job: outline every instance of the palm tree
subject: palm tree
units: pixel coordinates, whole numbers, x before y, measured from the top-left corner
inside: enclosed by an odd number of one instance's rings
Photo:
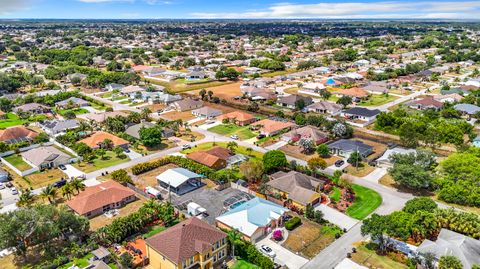
[[[153,112],[148,108],[143,108],[141,112],[141,118],[147,120],[149,120],[150,116],[150,114]]]
[[[232,141],[230,142],[228,142],[226,147],[233,153],[235,153],[235,149],[239,146],[238,145],[236,142]]]
[[[106,149],[108,149],[112,147],[113,143],[114,142],[110,139],[106,138],[102,143],[102,147]]]
[[[232,248],[232,254],[231,254],[234,260],[235,260],[235,242],[241,239],[241,236],[237,229],[233,229],[229,231],[228,230],[227,235],[229,240]]]
[[[35,199],[30,189],[26,189],[22,191],[18,201],[17,204],[20,207],[27,207],[31,205],[34,201]]]
[[[64,197],[68,199],[66,200],[70,200],[70,199],[73,193],[73,186],[69,183],[65,185],[61,188],[63,198]]]
[[[43,189],[40,196],[43,198],[41,199],[48,199],[49,203],[52,204],[55,200],[57,196],[57,189],[52,186],[53,185],[49,185]]]
[[[79,179],[74,179],[68,184],[71,185],[72,189],[78,192],[76,193],[78,194],[85,189],[85,184]]]
[[[80,121],[79,123],[79,127],[78,127],[80,131],[84,131],[91,130],[92,128],[90,124],[89,124],[85,121]]]

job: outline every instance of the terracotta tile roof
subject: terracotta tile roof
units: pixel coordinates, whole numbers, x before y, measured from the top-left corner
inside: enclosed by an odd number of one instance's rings
[[[339,90],[336,92],[337,94],[350,96],[354,97],[363,98],[368,96],[368,92],[360,88],[357,88],[356,87],[352,88]]]
[[[197,151],[199,152],[193,152],[189,154],[187,154],[187,158],[188,158],[201,164],[205,165],[209,167],[213,167],[218,163],[222,161],[222,159],[216,156],[206,152],[202,151]]]
[[[256,126],[261,126],[260,131],[264,132],[265,133],[271,133],[279,131],[293,126],[295,124],[288,122],[276,121],[268,119],[264,119],[259,121],[254,124]]]
[[[204,253],[214,244],[227,236],[225,233],[202,221],[195,217],[193,217],[178,224],[170,228],[165,231],[147,239],[146,240],[146,244],[156,251],[167,257],[170,260],[176,263],[177,265],[195,255],[198,253]]]
[[[210,154],[218,157],[218,158],[226,160],[232,156],[231,152],[228,149],[218,146],[206,151],[206,152]]]
[[[8,128],[4,130],[0,130],[0,141],[23,140],[26,139],[33,139],[39,135],[35,132],[23,126],[14,126]]]
[[[124,186],[114,181],[110,180],[102,183],[96,186],[88,187],[83,191],[71,200],[66,202],[67,205],[77,213],[81,215],[85,214],[94,210],[101,208],[106,205],[119,202],[128,197],[135,195],[135,192]]]
[[[129,142],[121,138],[109,133],[101,131],[97,131],[99,132],[96,132],[90,136],[78,142],[82,142],[92,148],[96,148],[100,146],[98,145],[103,142],[106,139],[110,139],[115,147],[118,146],[129,144]]]
[[[235,119],[238,121],[248,121],[254,119],[254,116],[248,113],[240,111],[235,111],[219,116],[217,119],[221,121],[222,120],[226,118],[229,119]]]

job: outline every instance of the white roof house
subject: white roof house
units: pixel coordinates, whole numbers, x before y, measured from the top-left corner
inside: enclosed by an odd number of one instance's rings
[[[177,188],[188,181],[190,179],[194,179],[203,177],[200,175],[183,168],[174,168],[166,171],[156,177],[156,179],[160,182],[170,186],[174,188]]]

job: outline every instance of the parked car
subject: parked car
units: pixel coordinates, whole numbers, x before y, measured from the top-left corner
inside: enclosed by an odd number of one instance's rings
[[[0,189],[5,189],[5,184],[1,183],[0,184]]]
[[[66,185],[67,181],[66,179],[62,179],[52,184],[53,187],[58,188],[62,187],[62,186]]]
[[[66,166],[62,164],[57,167],[62,170],[66,170]]]
[[[13,187],[11,188],[10,189],[12,195],[17,195],[18,193],[17,189],[15,187]]]
[[[184,150],[189,149],[191,149],[191,145],[187,144],[183,144],[185,145],[182,145],[182,149]]]
[[[238,140],[239,136],[238,138],[238,135],[231,135],[230,138],[236,140]]]
[[[269,247],[265,245],[261,245],[260,250],[262,253],[269,257],[274,258],[276,255],[274,251]]]
[[[11,182],[7,182],[6,185],[7,188],[9,188],[13,187],[13,184]]]
[[[342,167],[340,166],[344,165],[345,161],[343,160],[339,160],[335,162],[335,166],[338,167]]]
[[[125,154],[126,153],[130,153],[130,151],[127,147],[126,149],[124,149]]]

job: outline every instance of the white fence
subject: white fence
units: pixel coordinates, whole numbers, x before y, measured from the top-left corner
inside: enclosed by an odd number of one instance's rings
[[[26,176],[36,172],[40,170],[39,169],[38,167],[33,167],[30,169],[23,171],[18,170],[18,169],[7,161],[2,158],[0,158],[0,161],[5,165],[11,169],[16,173],[21,176]]]

